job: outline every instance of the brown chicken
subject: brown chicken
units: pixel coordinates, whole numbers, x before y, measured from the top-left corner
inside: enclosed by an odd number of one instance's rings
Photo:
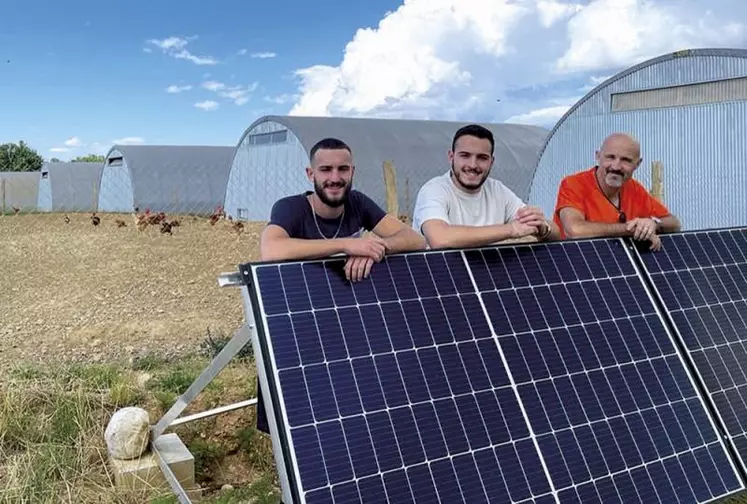
[[[119,219],[115,219],[115,223],[118,228],[125,227],[127,226],[126,222],[123,220]]]

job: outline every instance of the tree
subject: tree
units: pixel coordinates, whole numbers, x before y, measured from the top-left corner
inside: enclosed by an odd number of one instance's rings
[[[58,158],[54,157],[50,159],[50,162],[53,163],[58,163],[62,161]]]
[[[89,154],[85,156],[79,156],[71,160],[71,162],[104,162],[105,156],[101,155]]]
[[[23,140],[17,144],[11,143],[7,143],[0,145],[0,171],[14,171],[18,172],[29,171],[40,171],[44,162],[43,158],[33,149],[27,145]]]

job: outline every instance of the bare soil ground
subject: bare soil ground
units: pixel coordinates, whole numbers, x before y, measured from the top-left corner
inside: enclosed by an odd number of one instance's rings
[[[228,335],[241,324],[243,316],[240,291],[234,288],[219,288],[217,278],[220,273],[236,271],[237,264],[256,259],[258,252],[258,238],[264,223],[245,223],[244,233],[237,234],[226,220],[212,226],[206,219],[187,216],[167,216],[180,219],[180,226],[173,228],[173,235],[161,234],[158,226],[151,226],[141,233],[137,230],[131,215],[102,214],[100,225],[93,226],[89,214],[70,214],[71,222],[66,224],[63,214],[20,214],[0,216],[0,369],[13,362],[77,361],[96,362],[137,356],[147,353],[164,353],[168,358],[192,351],[204,340],[207,330]],[[127,227],[116,227],[115,219],[126,221]]]

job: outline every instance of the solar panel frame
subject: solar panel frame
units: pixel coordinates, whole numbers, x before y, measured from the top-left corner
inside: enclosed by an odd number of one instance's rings
[[[677,281],[682,281],[677,272],[691,272],[699,268],[703,268],[702,264],[697,268],[677,267],[667,255],[666,260],[674,269],[670,271],[662,269],[659,262],[664,260],[663,255],[670,247],[675,247],[673,242],[681,238],[715,235],[731,234],[737,232],[747,234],[747,226],[733,227],[683,231],[662,235],[662,251],[654,252],[647,250],[640,244],[634,244],[632,248],[651,291],[658,299],[667,324],[676,335],[680,351],[687,364],[688,370],[693,369],[693,375],[698,377],[698,387],[709,408],[732,459],[736,461],[743,473],[747,473],[747,457],[741,455],[734,436],[729,433],[726,420],[713,395],[719,391],[711,392],[698,363],[689,347],[687,339],[682,332],[681,323],[674,318],[673,313],[686,310],[677,301],[678,306],[673,306],[671,294],[675,293],[665,273],[675,273]],[[704,308],[709,309],[715,306],[722,306],[722,302],[709,303],[700,291],[705,304],[693,308]],[[744,261],[736,264],[747,264],[747,248],[741,251]],[[665,281],[670,292],[665,292],[659,279]],[[747,332],[739,339],[747,345]],[[701,264],[700,260],[689,245],[693,257]],[[747,429],[744,429],[740,436],[747,437]],[[741,273],[747,279],[747,270]],[[742,300],[747,302],[747,296],[743,296]],[[656,263],[655,268],[650,266],[652,262]],[[732,252],[726,253],[734,258]],[[722,266],[717,264],[714,268]]]
[[[265,396],[276,461],[283,462],[277,466],[284,492],[285,502],[300,502],[300,476],[294,451],[290,448],[288,415],[280,405],[277,393],[279,387],[275,373],[274,353],[270,349],[267,334],[268,328],[262,297],[258,291],[257,269],[269,265],[306,264],[316,262],[328,262],[336,258],[326,258],[310,261],[258,262],[241,265],[240,270],[248,288],[245,292],[245,311],[252,316],[252,322],[257,321],[253,340],[260,381],[264,390],[270,391]],[[665,322],[666,318],[649,289],[645,288],[646,293],[665,329],[668,337],[677,350],[677,354],[692,385],[699,391],[699,381],[695,379],[682,353],[678,340]],[[482,300],[481,292],[464,255],[467,248],[460,251],[481,304],[483,314],[490,324],[490,317]],[[623,239],[617,239],[623,246],[637,275],[645,283],[647,277],[643,275],[628,247],[628,241]],[[548,482],[553,485],[542,451],[536,441],[536,436],[532,435],[532,439],[538,454]],[[519,397],[515,382],[511,377],[511,388],[515,393],[526,424],[531,430],[531,425],[522,400]],[[698,397],[708,417],[711,426],[718,434],[722,433],[712,418],[712,410],[707,406],[699,392]],[[510,373],[508,363],[491,325],[492,339],[498,348],[506,372]],[[438,249],[400,255],[418,255],[438,254],[455,251]],[[512,244],[488,247],[492,249],[510,247],[532,247],[532,244]],[[732,467],[744,489],[743,479],[730,457]],[[719,434],[719,443],[728,454],[728,448]],[[563,243],[582,242],[590,240],[567,240]],[[285,428],[277,428],[278,419]]]

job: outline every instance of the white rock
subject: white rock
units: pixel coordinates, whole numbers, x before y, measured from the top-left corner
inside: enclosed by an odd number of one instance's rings
[[[144,409],[135,407],[126,407],[113,414],[105,431],[105,438],[110,456],[116,459],[127,460],[136,458],[143,454],[148,445],[150,433],[150,426],[149,415]]]

